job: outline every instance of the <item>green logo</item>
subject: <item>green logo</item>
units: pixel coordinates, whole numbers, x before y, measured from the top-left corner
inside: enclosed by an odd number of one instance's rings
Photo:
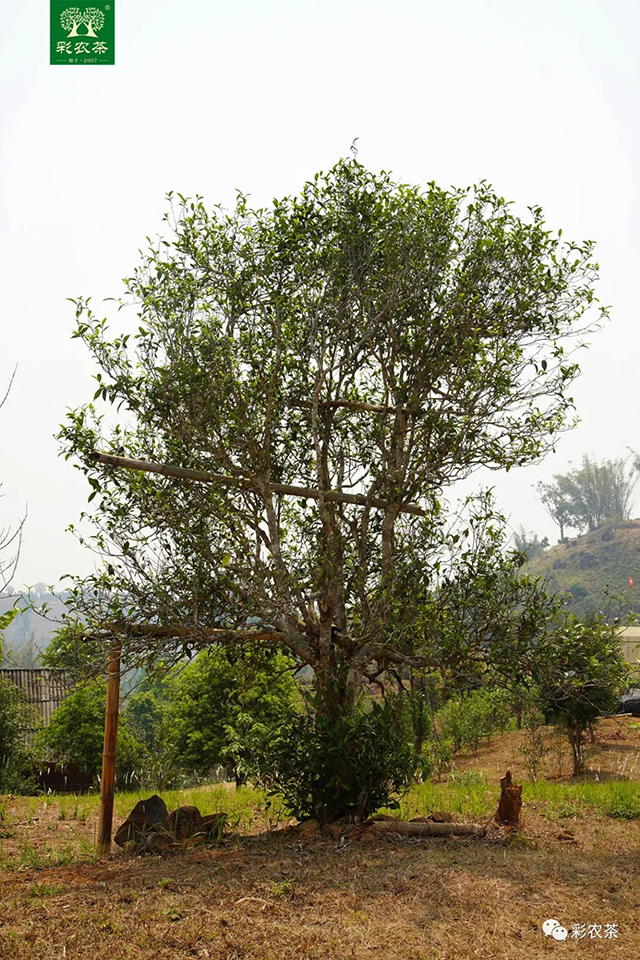
[[[115,31],[114,2],[72,6],[65,0],[50,0],[50,64],[106,64],[113,65],[115,61]]]

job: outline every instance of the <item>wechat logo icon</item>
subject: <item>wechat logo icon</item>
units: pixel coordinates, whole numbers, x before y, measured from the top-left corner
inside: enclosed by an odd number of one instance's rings
[[[550,936],[554,939],[560,941],[566,940],[568,935],[568,930],[556,920],[551,918],[544,921],[542,929],[545,936]]]

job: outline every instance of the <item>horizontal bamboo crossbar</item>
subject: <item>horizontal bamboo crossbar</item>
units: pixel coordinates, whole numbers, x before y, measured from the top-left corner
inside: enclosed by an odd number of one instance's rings
[[[257,631],[253,632],[244,630],[202,627],[198,626],[146,624],[108,622],[101,625],[100,633],[87,633],[82,638],[87,641],[102,640],[115,635],[133,637],[139,636],[167,638],[178,637],[187,639],[198,636],[205,636],[215,640],[217,638],[224,639],[281,642],[282,638],[277,634],[270,631]]]
[[[116,467],[147,472],[208,483],[221,483],[247,487],[253,481],[248,477],[223,475],[167,464],[161,464],[93,451],[89,456],[93,461]],[[383,510],[389,509],[392,505],[383,499],[333,490],[326,492],[299,486],[276,483],[269,483],[269,489],[274,493],[302,498],[319,500],[323,497],[325,501],[368,506]],[[416,504],[400,504],[399,512],[425,517],[425,511]]]

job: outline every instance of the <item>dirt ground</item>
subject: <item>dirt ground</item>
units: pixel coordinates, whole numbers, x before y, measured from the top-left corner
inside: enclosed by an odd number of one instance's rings
[[[126,857],[120,852],[99,862],[41,866],[43,846],[59,851],[72,841],[91,847],[95,830],[95,810],[83,821],[72,818],[72,808],[62,821],[54,804],[27,807],[18,799],[5,803],[14,836],[2,840],[5,858],[11,844],[28,837],[36,854],[24,857],[20,869],[0,871],[0,958],[23,960],[146,960],[204,958],[279,960],[286,958],[436,960],[536,960],[562,954],[571,957],[638,958],[640,951],[640,818],[620,821],[593,810],[555,818],[543,800],[525,801],[522,831],[511,835],[490,823],[485,838],[355,841],[302,837],[291,825],[268,831],[258,817],[248,827],[228,833],[221,848],[195,848],[165,857]],[[625,738],[599,741],[590,751],[590,778],[638,779],[633,763],[640,754],[640,730],[629,721],[608,721],[600,731]],[[485,771],[498,796],[497,777],[516,756],[520,734],[509,734],[457,764]],[[570,932],[565,943],[544,935],[542,923],[553,917]],[[518,779],[523,771],[513,764]]]

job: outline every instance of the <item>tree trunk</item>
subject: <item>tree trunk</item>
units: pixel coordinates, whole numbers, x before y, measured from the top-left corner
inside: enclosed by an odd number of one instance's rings
[[[582,747],[582,741],[583,725],[578,721],[567,720],[567,730],[572,750],[573,768],[573,775],[578,776],[582,774],[584,769],[584,757]]]

